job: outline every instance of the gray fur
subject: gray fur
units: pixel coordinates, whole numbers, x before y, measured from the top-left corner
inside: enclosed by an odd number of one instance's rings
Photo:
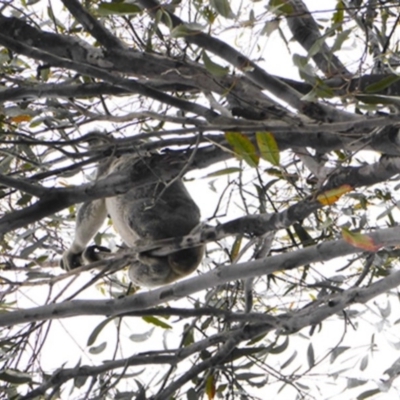
[[[85,203],[78,210],[76,222],[75,237],[71,246],[63,255],[62,264],[65,269],[72,269],[78,267],[84,262],[96,261],[100,258],[93,248],[85,248],[100,228],[108,213],[116,230],[127,246],[134,247],[139,239],[149,241],[187,235],[200,223],[200,212],[181,180],[178,179],[168,184],[156,180],[153,184],[138,187],[134,187],[124,194],[105,199],[101,199]],[[147,254],[138,254],[138,261],[132,264],[129,269],[129,277],[135,285],[151,287],[170,283],[193,272],[201,262],[204,254],[204,245],[188,249],[183,249],[167,256],[158,257]],[[134,154],[106,160],[99,167],[98,177],[104,177],[121,169],[132,168],[139,162],[143,164],[143,157]],[[149,176],[153,175],[149,168]]]

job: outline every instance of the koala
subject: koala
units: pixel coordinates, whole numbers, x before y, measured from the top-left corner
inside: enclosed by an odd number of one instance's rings
[[[154,174],[148,166],[151,155],[130,154],[117,157],[111,157],[99,165],[98,169],[97,178],[104,177],[122,170],[133,168],[140,163],[140,167],[145,169],[151,179],[151,183],[137,187],[133,185],[131,189],[123,194],[112,197],[85,202],[79,209],[77,213],[75,235],[72,245],[63,255],[61,263],[63,267],[68,270],[78,267],[85,263],[101,260],[95,246],[86,247],[100,228],[107,216],[111,218],[114,228],[128,247],[134,247],[139,241],[146,242],[186,235],[199,225],[200,219],[200,210],[186,189],[181,179],[176,179],[170,182],[164,182],[154,179]],[[138,254],[137,259],[129,268],[129,278],[135,285],[149,287],[159,286],[173,282],[195,271],[204,256],[204,245],[199,246],[180,250],[165,256],[155,256],[144,253]],[[99,251],[110,251],[100,246]]]

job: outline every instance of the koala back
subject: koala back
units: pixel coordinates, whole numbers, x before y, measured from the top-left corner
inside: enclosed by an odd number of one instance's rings
[[[110,163],[108,174],[115,173],[123,169],[136,168],[140,162],[140,171],[149,176],[149,184],[136,186],[133,184],[131,189],[126,193],[106,199],[106,208],[113,222],[114,227],[126,244],[132,247],[136,245],[138,240],[153,241],[187,235],[200,223],[200,210],[188,192],[181,179],[175,179],[170,182],[165,182],[155,179],[154,172],[148,165],[149,159],[131,155],[121,157]],[[129,276],[132,282],[141,286],[151,287],[173,282],[193,272],[200,263],[204,255],[204,245],[180,250],[166,256],[154,256],[144,253],[139,254],[137,261],[132,264],[129,269]]]
[[[157,181],[153,183],[132,188],[126,193],[106,199],[106,207],[109,214],[117,231],[128,245],[133,246],[139,238],[142,239],[157,240],[189,234],[200,222],[200,210],[188,192],[181,179],[168,183]],[[118,166],[131,161],[133,168],[136,159],[122,161],[111,167],[111,172],[118,170]],[[150,177],[154,180],[154,175]]]

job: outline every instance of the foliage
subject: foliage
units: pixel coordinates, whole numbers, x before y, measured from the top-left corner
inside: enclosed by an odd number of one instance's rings
[[[400,347],[400,338],[396,330],[400,279],[397,183],[400,166],[398,46],[399,2],[353,1],[272,0],[268,2],[215,0],[140,1],[0,1],[0,100],[1,292],[0,390],[4,398],[214,399],[301,398],[395,398],[398,394],[399,361],[391,349]],[[115,250],[121,245],[110,221],[93,240],[116,251],[110,263],[65,272],[59,266],[60,257],[72,240],[77,203],[126,192],[130,186],[146,184],[132,172],[97,180],[93,178],[97,161],[138,150],[159,150],[159,178],[167,180],[185,176],[188,187],[202,210],[204,225],[181,242],[188,244],[207,243],[207,254],[199,270],[188,279],[150,291],[133,288],[126,277],[126,258]],[[164,255],[174,249],[176,238],[131,250],[130,254],[146,251]],[[94,148],[87,147],[94,131],[111,133],[109,144]]]

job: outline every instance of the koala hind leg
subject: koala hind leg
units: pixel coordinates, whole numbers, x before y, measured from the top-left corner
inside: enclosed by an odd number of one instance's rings
[[[104,199],[99,199],[83,203],[80,207],[77,212],[75,234],[74,240],[71,246],[63,255],[61,263],[61,267],[67,270],[70,270],[81,266],[83,261],[82,254],[84,252],[87,245],[100,228],[106,217],[106,208]]]

